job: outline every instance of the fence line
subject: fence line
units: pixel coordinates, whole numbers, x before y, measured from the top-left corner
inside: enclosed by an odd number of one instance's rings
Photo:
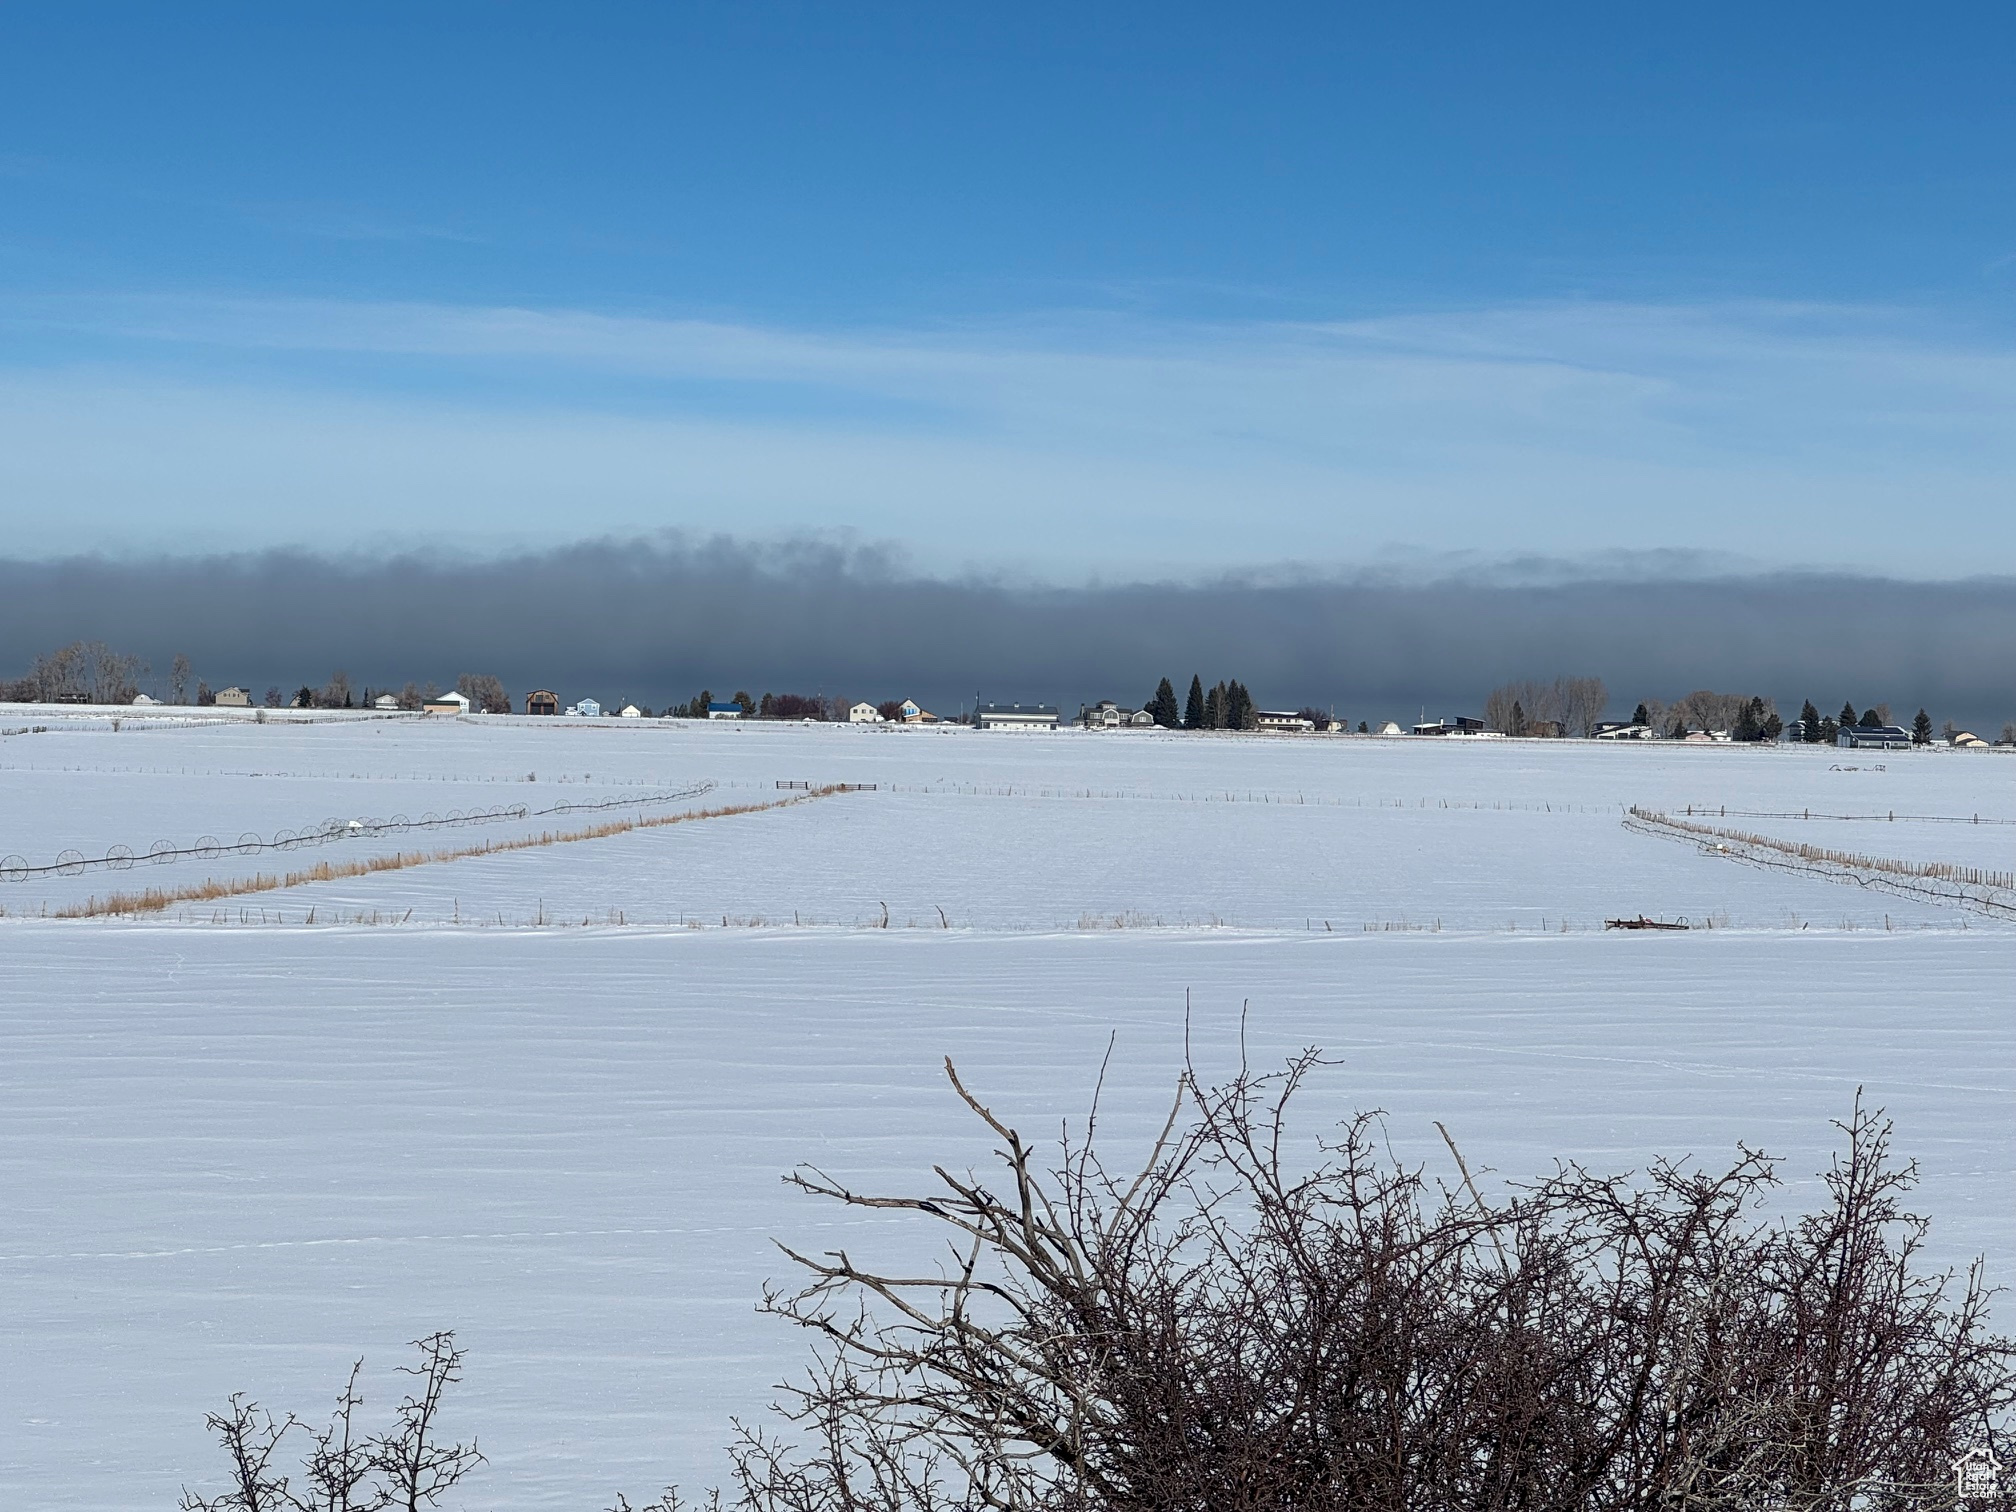
[[[2016,818],[1984,817],[1977,813],[1970,815],[1935,815],[1900,813],[1893,811],[1857,814],[1817,812],[1807,809],[1796,811],[1775,811],[1732,809],[1722,806],[1688,805],[1683,812],[1690,816],[1837,822],[1897,822],[2016,826]]]
[[[188,858],[212,860],[228,852],[244,855],[378,836],[685,801],[704,795],[717,785],[710,780],[674,791],[637,797],[590,802],[565,802],[535,811],[522,804],[464,811],[452,809],[445,817],[426,812],[417,821],[398,814],[387,820],[329,818],[298,831],[279,829],[269,840],[249,831],[228,847],[211,836],[202,836],[193,845],[178,847],[165,840],[158,841],[142,856],[123,845],[112,846],[103,857],[87,858],[74,849],[65,851],[52,863],[32,866],[16,854],[0,859],[0,881],[19,882],[46,875],[80,875],[92,870],[125,871],[141,861],[164,865]]]
[[[821,788],[775,800],[674,814],[607,820],[572,831],[554,831],[429,852],[399,852],[337,863],[321,861],[301,871],[206,881],[169,888],[149,888],[139,892],[96,897],[58,909],[54,917],[69,919],[162,912],[177,903],[212,901],[330,881],[362,877],[424,865],[558,845],[715,818],[744,815],[789,807],[830,796],[836,790]]]
[[[1999,917],[2016,918],[2016,874],[1937,861],[1914,862],[1831,849],[1693,821],[1633,805],[1627,812],[1625,827],[1636,832],[1695,842],[1709,853],[1755,864],[1791,869],[1837,881],[1851,881],[1904,896],[1959,905]]]

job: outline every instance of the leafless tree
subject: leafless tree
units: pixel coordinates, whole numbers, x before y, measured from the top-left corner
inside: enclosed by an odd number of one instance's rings
[[[104,643],[79,641],[37,658],[22,686],[32,701],[129,704],[138,692],[139,679],[147,675],[147,665],[137,657],[114,651]]]
[[[1602,680],[1595,677],[1559,677],[1547,683],[1529,679],[1505,683],[1487,695],[1484,716],[1487,727],[1508,735],[1555,734],[1586,738],[1607,709],[1608,695]]]
[[[169,682],[170,702],[176,705],[181,705],[185,703],[191,671],[191,665],[186,655],[178,652],[172,657]]]
[[[320,707],[333,709],[351,707],[353,691],[351,680],[348,672],[340,669],[334,673],[317,696],[316,701]]]
[[[511,712],[510,698],[499,678],[489,674],[462,674],[457,681],[457,690],[470,700],[475,711],[492,714],[507,714]]]
[[[458,1379],[462,1356],[451,1333],[439,1332],[415,1342],[419,1363],[400,1370],[417,1379],[390,1428],[378,1434],[363,1434],[355,1417],[364,1400],[357,1386],[362,1362],[354,1366],[327,1428],[314,1432],[293,1415],[278,1420],[241,1396],[233,1396],[226,1411],[205,1420],[230,1460],[230,1488],[214,1498],[184,1491],[181,1512],[433,1512],[445,1496],[484,1460],[473,1440],[466,1444],[441,1439],[438,1421],[444,1394]],[[299,1486],[274,1466],[281,1444],[298,1432],[308,1436]]]
[[[1725,694],[1704,690],[1697,690],[1674,702],[1664,711],[1669,721],[1676,721],[1690,728],[1711,731],[1731,730],[1741,722],[1744,712],[1753,700],[1753,695]],[[1775,705],[1766,698],[1763,703],[1766,713],[1775,712]]]

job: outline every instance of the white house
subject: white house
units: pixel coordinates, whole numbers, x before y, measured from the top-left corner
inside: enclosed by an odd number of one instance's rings
[[[1294,711],[1278,711],[1254,710],[1254,729],[1265,732],[1286,733],[1314,733],[1315,722]]]
[[[423,705],[423,712],[431,714],[465,715],[471,711],[471,701],[458,691],[452,690],[426,701]]]
[[[860,724],[870,724],[884,722],[883,717],[874,705],[864,702],[857,702],[849,710],[849,722]]]
[[[642,712],[635,704],[626,704],[619,713],[619,717],[629,719],[642,718]]]
[[[226,707],[251,707],[251,698],[249,692],[241,687],[232,686],[220,690],[215,697],[216,705]]]
[[[988,703],[979,703],[975,710],[975,724],[982,729],[1020,728],[1025,729],[1055,729],[1059,722],[1059,712],[1055,706]]]
[[[374,709],[388,712],[397,711],[400,707],[398,696],[390,693],[386,693],[378,696],[373,702]]]
[[[134,707],[150,707],[157,706],[159,701],[144,693],[136,694],[132,702]]]
[[[738,720],[744,717],[745,711],[739,703],[709,703],[707,714],[708,720]]]
[[[1383,736],[1399,736],[1405,733],[1400,725],[1396,722],[1390,720],[1383,723],[1374,733]]]

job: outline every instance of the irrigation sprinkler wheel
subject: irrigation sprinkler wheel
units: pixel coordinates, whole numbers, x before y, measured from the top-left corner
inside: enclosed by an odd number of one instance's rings
[[[122,871],[129,870],[134,864],[134,854],[130,848],[122,844],[111,847],[106,853],[105,863],[110,869]]]

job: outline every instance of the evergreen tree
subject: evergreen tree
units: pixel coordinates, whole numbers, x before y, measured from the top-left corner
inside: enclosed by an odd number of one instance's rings
[[[1759,721],[1757,717],[1758,701],[1754,699],[1745,705],[1731,732],[1732,740],[1743,743],[1755,743],[1761,734]]]
[[[1762,724],[1762,740],[1777,743],[1783,734],[1784,724],[1774,708],[1768,712]]]
[[[293,707],[306,709],[314,707],[314,694],[312,689],[304,685],[298,691],[293,701]]]
[[[1362,734],[1369,734],[1369,726],[1366,721],[1362,720],[1358,723],[1357,733]]]
[[[1170,680],[1164,676],[1160,681],[1155,695],[1147,707],[1158,727],[1176,729],[1181,721],[1175,694]]]
[[[1183,728],[1191,730],[1205,728],[1206,704],[1200,676],[1193,674],[1192,684],[1187,697],[1183,721]]]
[[[1204,706],[1203,729],[1218,730],[1225,728],[1225,718],[1227,695],[1227,685],[1221,680],[1205,696]]]
[[[1676,716],[1668,738],[1678,740],[1684,739],[1688,733],[1686,724],[1683,719]]]
[[[1646,704],[1641,701],[1636,707],[1632,719],[1633,724],[1641,726],[1647,726],[1651,723],[1649,711]]]
[[[1800,718],[1802,726],[1802,738],[1807,743],[1820,743],[1820,715],[1812,702],[1809,698],[1803,703]]]
[[[1857,725],[1857,715],[1851,703],[1845,703],[1838,718],[1837,727],[1847,727]]]
[[[1245,730],[1253,728],[1253,702],[1243,684],[1235,680],[1227,686],[1225,709],[1225,728],[1232,730]]]
[[[1876,708],[1872,706],[1864,711],[1859,722],[1860,728],[1871,729],[1881,728],[1883,723],[1882,719]]]
[[[1932,737],[1932,723],[1926,710],[1921,707],[1914,719],[1912,729],[1912,738],[1914,745],[1927,745]]]
[[[1526,717],[1521,703],[1515,699],[1513,703],[1509,721],[1510,729],[1506,732],[1513,737],[1520,737],[1526,734]]]
[[[1835,720],[1823,717],[1819,723],[1819,742],[1830,745],[1836,744],[1839,730]]]

